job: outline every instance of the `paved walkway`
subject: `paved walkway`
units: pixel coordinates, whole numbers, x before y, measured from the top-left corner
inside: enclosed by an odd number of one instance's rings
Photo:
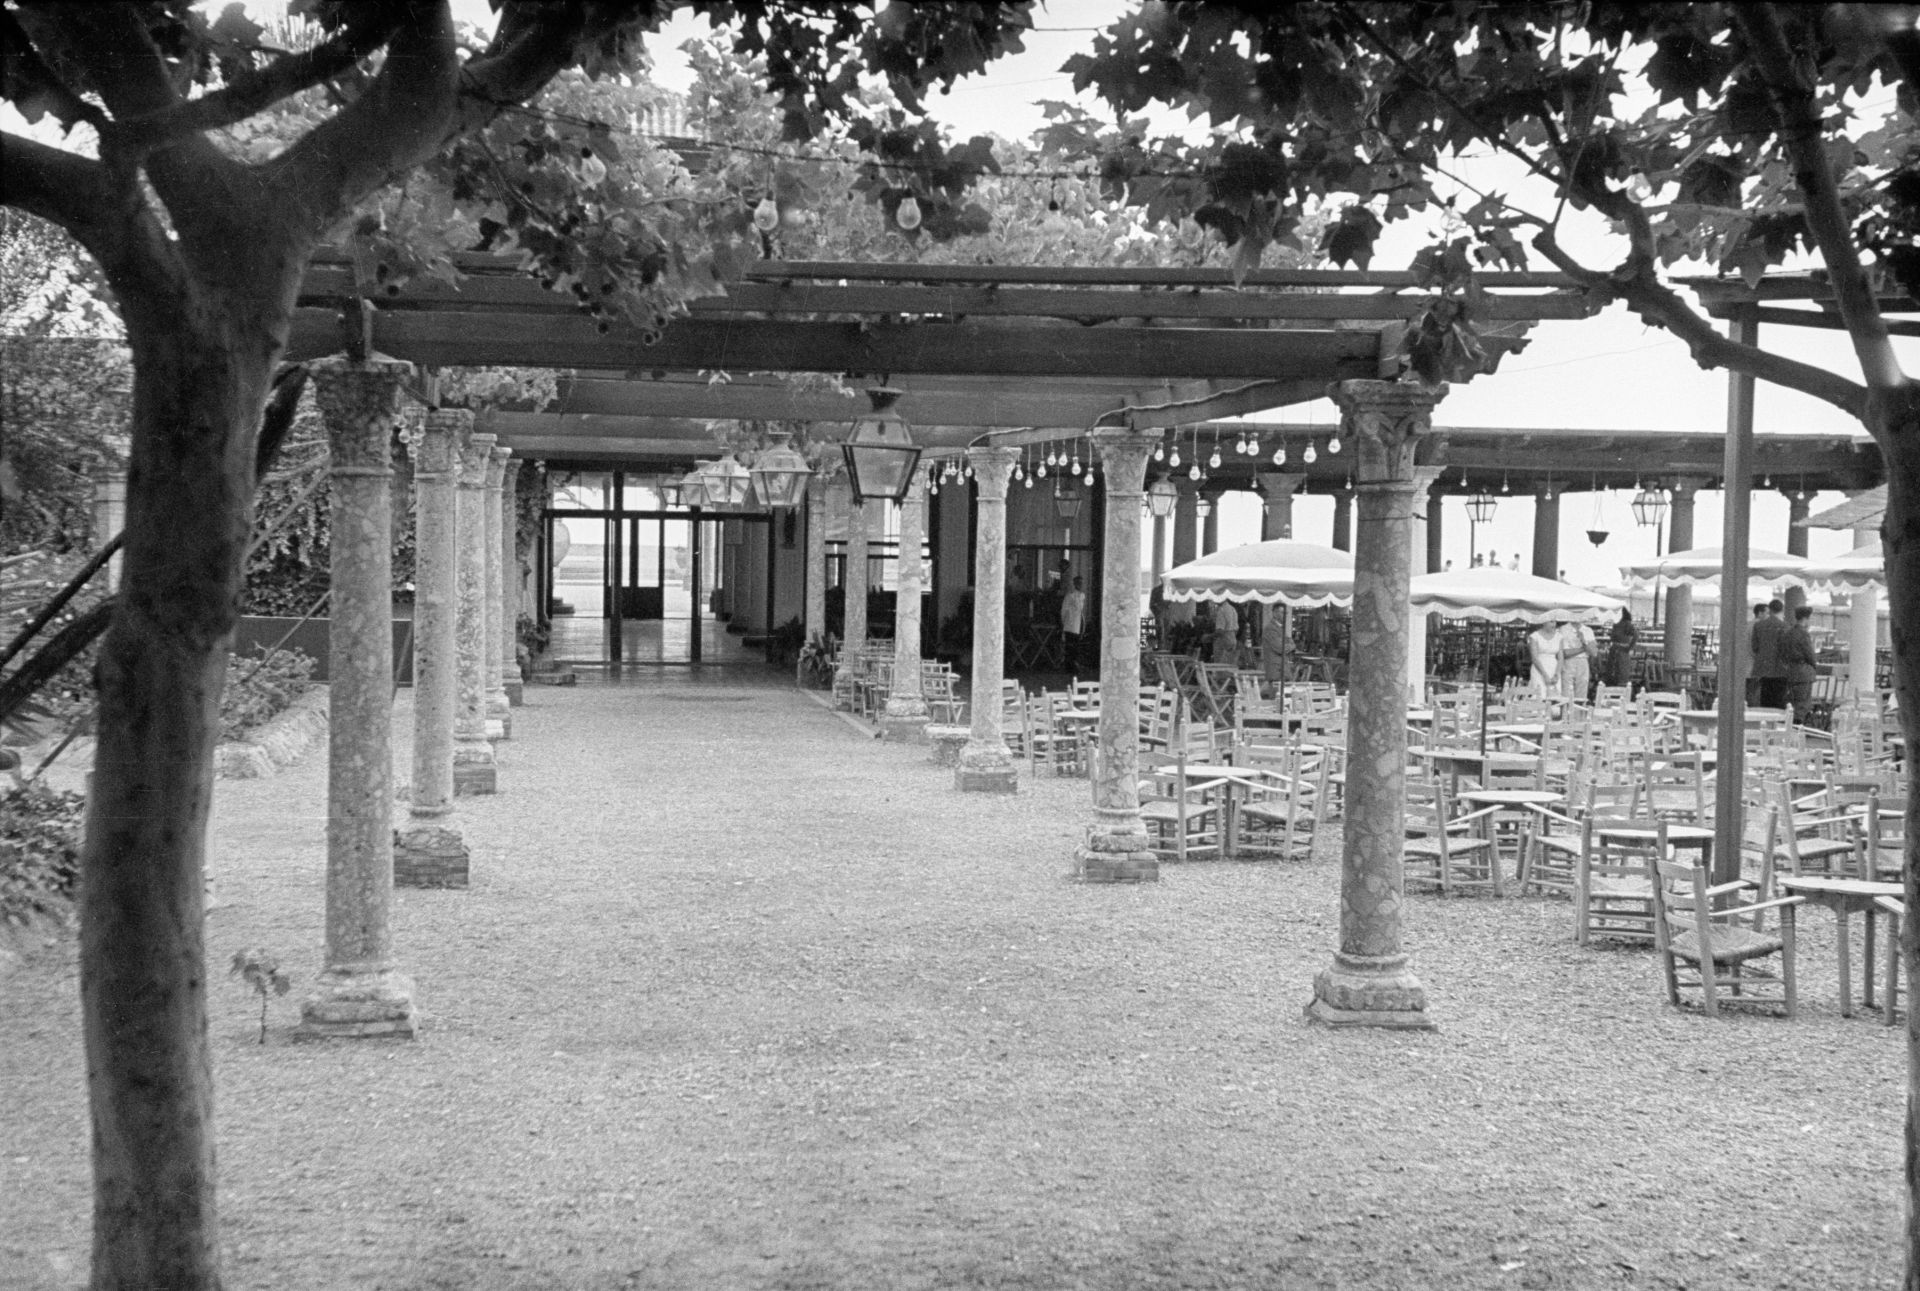
[[[1014,799],[959,796],[921,751],[871,740],[761,669],[665,669],[570,689],[532,687],[501,752],[499,797],[461,802],[475,857],[471,891],[397,893],[394,931],[425,1021],[416,1043],[287,1044],[297,998],[321,963],[325,768],[320,750],[277,779],[219,785],[213,849],[220,901],[208,924],[228,1285],[237,1288],[1132,1287],[1347,1288],[1890,1285],[1898,1266],[1901,1031],[1838,1016],[1829,920],[1809,914],[1801,961],[1806,1017],[1709,1020],[1667,1009],[1647,953],[1575,948],[1566,902],[1417,899],[1409,937],[1443,1029],[1438,1035],[1334,1034],[1304,1026],[1299,1013],[1336,937],[1335,832],[1305,866],[1193,864],[1148,887],[1082,888],[1066,878],[1088,805],[1085,781],[1024,779]],[[76,1286],[87,1250],[86,1122],[71,952],[57,949],[0,983],[0,1286]],[[241,946],[272,949],[296,976],[294,999],[274,1001],[270,1044],[254,1044],[258,1005],[223,970]]]

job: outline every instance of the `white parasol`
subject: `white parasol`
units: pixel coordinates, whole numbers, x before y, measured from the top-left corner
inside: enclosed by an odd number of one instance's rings
[[[1885,560],[1881,540],[1875,537],[1852,550],[1834,558],[1810,561],[1802,574],[1809,588],[1835,593],[1848,593],[1861,590],[1883,588],[1885,584]]]
[[[1718,545],[1671,553],[1653,562],[1620,567],[1628,583],[1641,586],[1658,583],[1681,585],[1717,584],[1720,580],[1726,550]],[[1803,572],[1809,563],[1805,558],[1754,548],[1748,550],[1748,574],[1750,578],[1768,583],[1789,582],[1803,584],[1807,581]]]
[[[1603,613],[1617,613],[1625,603],[1614,597],[1543,577],[1492,567],[1475,568],[1416,576],[1410,582],[1410,601],[1416,610],[1452,618],[1470,618],[1498,622],[1549,622],[1564,619],[1580,619]]]
[[[1216,552],[1171,569],[1164,577],[1165,594],[1170,601],[1255,603],[1305,608],[1351,605],[1354,572],[1352,553],[1315,544],[1285,540],[1271,540]]]

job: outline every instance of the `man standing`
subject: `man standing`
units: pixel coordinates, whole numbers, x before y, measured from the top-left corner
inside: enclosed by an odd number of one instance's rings
[[[1264,620],[1260,643],[1262,668],[1265,682],[1272,688],[1283,680],[1291,647],[1291,629],[1286,608],[1277,604],[1267,606],[1263,609]]]
[[[1599,655],[1597,640],[1591,628],[1583,622],[1575,620],[1560,625],[1561,669],[1561,690],[1568,698],[1584,703],[1590,698],[1591,680],[1591,663]]]
[[[1795,724],[1806,725],[1811,703],[1813,684],[1817,674],[1817,657],[1808,626],[1812,613],[1811,607],[1801,606],[1795,610],[1794,620],[1782,640],[1781,655],[1788,674],[1789,695]]]
[[[1776,598],[1766,605],[1762,616],[1756,618],[1751,631],[1752,661],[1752,677],[1754,681],[1754,702],[1760,707],[1785,709],[1788,698],[1788,673],[1781,649],[1788,629],[1782,615],[1784,602]]]
[[[1060,613],[1060,622],[1066,658],[1070,667],[1077,667],[1082,657],[1082,635],[1086,601],[1082,577],[1074,576],[1068,589],[1061,602]]]
[[[1238,666],[1238,643],[1240,623],[1237,611],[1231,603],[1223,600],[1217,603],[1212,615],[1212,662]]]

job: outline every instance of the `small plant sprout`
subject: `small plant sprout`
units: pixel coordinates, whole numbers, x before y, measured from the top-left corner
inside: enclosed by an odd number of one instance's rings
[[[291,979],[280,971],[276,957],[263,949],[248,948],[234,952],[230,970],[231,975],[242,979],[260,996],[261,1005],[259,1044],[265,1045],[267,1036],[267,1010],[271,995],[287,995],[291,986]]]

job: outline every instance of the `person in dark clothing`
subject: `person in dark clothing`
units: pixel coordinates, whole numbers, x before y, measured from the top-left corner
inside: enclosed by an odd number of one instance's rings
[[[1605,681],[1607,685],[1620,686],[1630,685],[1632,678],[1632,651],[1637,641],[1638,631],[1630,610],[1623,607],[1619,619],[1610,629]]]
[[[1782,639],[1781,656],[1788,675],[1789,698],[1795,724],[1805,724],[1811,707],[1813,684],[1817,674],[1817,657],[1808,626],[1812,613],[1810,607],[1802,606],[1795,610],[1793,622]]]
[[[1788,669],[1782,655],[1782,647],[1788,628],[1782,616],[1785,603],[1775,598],[1765,607],[1766,613],[1754,622],[1751,632],[1752,657],[1751,675],[1756,684],[1755,704],[1762,707],[1785,709],[1788,699]]]

